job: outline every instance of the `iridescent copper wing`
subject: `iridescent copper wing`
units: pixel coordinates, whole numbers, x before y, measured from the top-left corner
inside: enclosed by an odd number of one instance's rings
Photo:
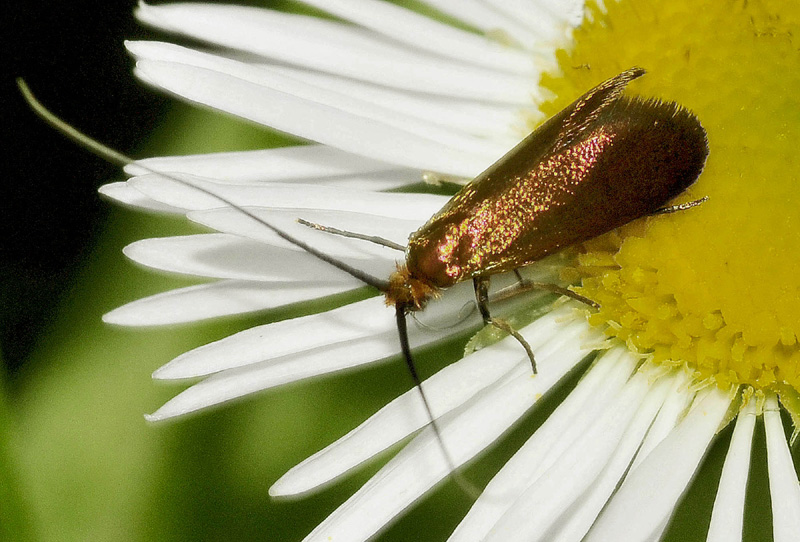
[[[407,253],[407,265],[411,275],[422,278],[437,287],[446,287],[468,278],[486,276],[524,266],[560,249],[595,237],[659,209],[694,182],[702,170],[708,151],[705,131],[694,115],[675,103],[622,97],[622,91],[629,81],[643,75],[644,70],[634,67],[597,86],[541,126],[502,158],[460,191],[421,228],[410,237]]]

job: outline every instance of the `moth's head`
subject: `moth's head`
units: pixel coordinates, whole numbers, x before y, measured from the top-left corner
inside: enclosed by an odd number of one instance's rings
[[[439,290],[428,282],[423,279],[413,276],[406,265],[398,265],[396,271],[390,275],[388,288],[385,292],[386,304],[392,306],[403,306],[412,311],[420,310],[424,309],[429,300],[439,295]]]

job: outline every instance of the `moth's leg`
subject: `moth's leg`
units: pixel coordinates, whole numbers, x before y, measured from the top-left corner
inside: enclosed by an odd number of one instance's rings
[[[475,312],[476,308],[475,304],[469,301],[466,301],[458,313],[455,320],[449,324],[439,326],[435,326],[422,322],[417,316],[415,312],[411,312],[410,315],[418,327],[432,331],[445,331],[456,327],[465,321]]]
[[[298,217],[297,222],[307,227],[331,234],[349,238],[363,240],[389,248],[405,252],[406,247],[387,239],[377,236],[361,234],[322,225],[299,218]]]
[[[520,281],[516,284],[499,291],[492,299],[492,301],[500,301],[508,299],[525,292],[533,290],[543,290],[558,294],[580,302],[596,309],[600,308],[599,304],[592,300],[556,284],[531,281],[523,278],[517,269],[515,273]]]
[[[670,214],[676,212],[683,211],[700,205],[709,199],[707,195],[704,197],[699,199],[684,203],[670,206],[658,209],[651,214],[651,216],[659,215],[664,214]]]
[[[510,324],[503,320],[491,316],[488,305],[489,297],[488,292],[490,281],[489,277],[474,277],[473,281],[476,297],[477,305],[485,324],[493,326],[513,336],[521,345],[524,349],[531,363],[533,373],[536,374],[537,370],[534,354],[529,344],[520,333],[513,328]]]
[[[548,291],[561,295],[580,302],[596,309],[600,309],[600,305],[594,301],[588,298],[566,288],[553,283],[528,282],[530,289],[536,289]]]

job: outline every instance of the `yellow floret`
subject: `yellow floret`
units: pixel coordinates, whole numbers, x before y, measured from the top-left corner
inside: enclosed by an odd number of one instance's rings
[[[701,179],[678,201],[709,197],[705,204],[684,212],[640,220],[607,237],[588,243],[578,261],[577,276],[583,277],[580,293],[601,303],[600,311],[590,316],[590,321],[661,362],[684,361],[698,381],[712,380],[722,387],[745,384],[761,389],[800,388],[800,176],[800,3],[782,0],[723,2],[716,0],[674,1],[627,0],[620,2],[606,1],[607,14],[595,8],[588,22],[576,31],[574,49],[558,52],[563,77],[546,77],[542,83],[560,97],[542,108],[550,116],[594,84],[634,65],[646,68],[648,75],[630,84],[630,93],[676,101],[695,112],[708,132],[710,155]]]

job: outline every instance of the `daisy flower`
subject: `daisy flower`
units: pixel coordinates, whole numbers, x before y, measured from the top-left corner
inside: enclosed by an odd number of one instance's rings
[[[237,6],[202,4],[140,5],[136,14],[143,23],[200,43],[194,48],[153,41],[127,43],[142,81],[184,99],[296,136],[309,144],[257,151],[148,159],[128,167],[129,181],[103,186],[102,193],[127,205],[183,215],[215,232],[139,241],[124,250],[130,259],[156,269],[217,280],[135,301],[106,315],[106,321],[124,325],[169,324],[264,310],[350,291],[360,283],[290,244],[220,200],[152,172],[164,171],[221,196],[342,261],[376,276],[388,277],[402,254],[391,249],[306,228],[297,219],[386,238],[400,244],[447,201],[447,197],[408,191],[421,182],[462,182],[481,172],[534,127],[600,81],[636,64],[650,73],[630,86],[634,93],[677,101],[697,114],[708,131],[711,153],[704,173],[685,199],[709,196],[707,204],[687,212],[644,219],[521,271],[526,278],[572,286],[602,307],[596,311],[543,293],[516,297],[498,307],[535,350],[540,373],[531,379],[530,363],[517,342],[480,326],[467,285],[451,288],[410,323],[410,342],[415,349],[458,334],[472,334],[463,357],[423,383],[443,439],[438,442],[417,389],[410,389],[345,436],[288,471],[270,490],[274,496],[300,495],[322,487],[398,443],[408,442],[377,474],[306,537],[307,541],[361,541],[373,536],[450,474],[441,443],[459,467],[493,445],[570,372],[585,372],[576,387],[495,476],[449,539],[453,540],[644,541],[660,539],[718,431],[734,425],[706,539],[741,540],[751,444],[757,419],[764,419],[774,541],[795,540],[800,529],[800,491],[780,412],[800,420],[800,287],[791,258],[800,244],[800,212],[797,200],[800,70],[800,9],[780,1],[694,2],[623,0],[585,6],[578,0],[426,0],[427,15],[377,0],[303,0],[328,18]],[[198,380],[147,418],[161,421],[295,381],[395,358],[399,352],[393,312],[378,296],[361,299],[324,312],[254,327],[183,354],[155,372],[157,380]],[[514,277],[498,277],[497,287],[513,283]]]

